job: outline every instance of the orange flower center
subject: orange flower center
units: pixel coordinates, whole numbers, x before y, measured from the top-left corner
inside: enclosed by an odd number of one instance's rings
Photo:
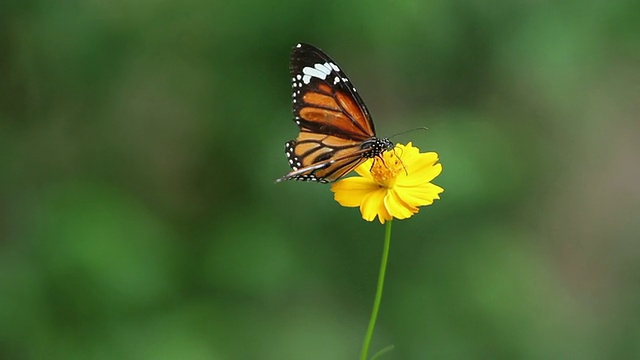
[[[399,157],[394,154],[388,154],[390,155],[380,158],[375,158],[370,172],[375,181],[382,187],[391,188],[395,185],[396,177],[399,173],[405,171],[405,169]]]

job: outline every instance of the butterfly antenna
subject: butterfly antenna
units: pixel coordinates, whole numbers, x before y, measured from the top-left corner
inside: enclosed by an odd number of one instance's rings
[[[428,130],[428,128],[426,127],[419,127],[415,128],[406,130],[403,131],[390,136],[389,139],[406,133],[415,131],[420,130]]]

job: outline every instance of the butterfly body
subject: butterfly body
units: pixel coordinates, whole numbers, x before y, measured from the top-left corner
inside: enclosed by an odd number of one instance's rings
[[[291,180],[313,181],[325,183],[335,181],[350,172],[367,159],[380,156],[383,152],[393,148],[393,143],[385,138],[377,138],[373,122],[367,108],[348,78],[329,56],[317,48],[307,44],[299,44],[294,47],[291,58],[292,97],[294,120],[300,129],[298,137],[285,144],[285,152],[292,171],[276,181]]]

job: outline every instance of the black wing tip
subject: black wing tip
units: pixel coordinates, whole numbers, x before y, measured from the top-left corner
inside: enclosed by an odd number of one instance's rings
[[[300,42],[293,47],[292,52],[292,60],[300,60],[312,58],[319,59],[323,59],[330,60],[329,56],[321,49],[315,46],[308,43]]]
[[[316,49],[320,50],[317,47],[308,43],[302,42],[298,42],[293,48],[294,51],[299,50],[304,50],[305,48],[310,49]]]

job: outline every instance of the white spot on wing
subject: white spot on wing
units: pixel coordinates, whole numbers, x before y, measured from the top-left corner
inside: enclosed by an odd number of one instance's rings
[[[331,72],[332,71],[328,63],[322,64],[319,63],[314,65],[314,68],[326,74],[327,75],[329,75]]]
[[[338,66],[332,62],[328,63],[329,65],[334,71],[339,72],[340,70]]]
[[[310,75],[305,75],[302,77],[302,81],[306,84],[309,84],[311,77]]]
[[[324,80],[326,79],[327,73],[321,71],[315,68],[308,67],[304,67],[306,68],[303,68],[303,73],[306,75]],[[309,82],[304,82],[306,83],[308,83]],[[304,77],[303,80],[304,81]]]

